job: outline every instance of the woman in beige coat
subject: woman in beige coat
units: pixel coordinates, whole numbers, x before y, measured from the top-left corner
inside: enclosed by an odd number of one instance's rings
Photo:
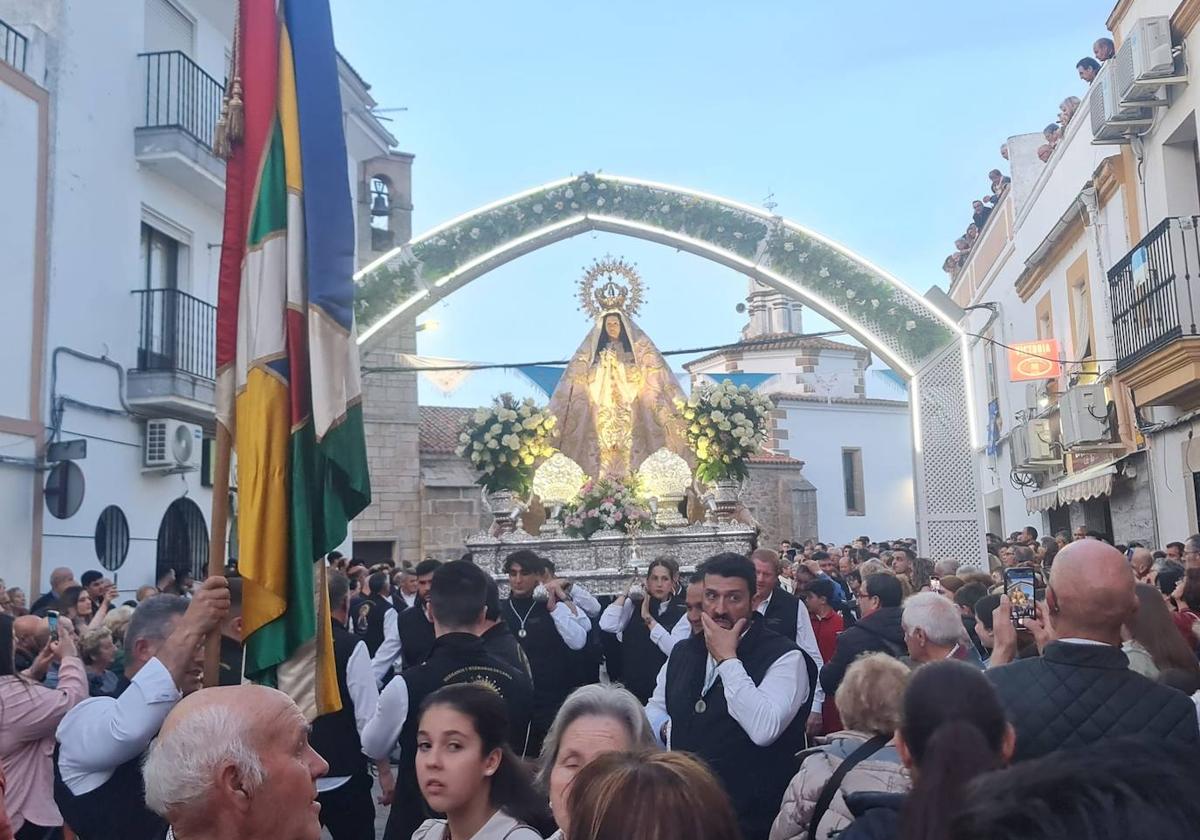
[[[852,816],[845,803],[844,793],[861,791],[904,792],[910,788],[910,779],[891,740],[900,720],[900,707],[910,669],[887,654],[877,653],[861,657],[850,666],[836,694],[835,701],[846,730],[828,736],[824,745],[803,752],[801,768],[789,785],[770,834],[770,840],[825,840],[851,823]],[[809,828],[823,790],[842,762],[873,739],[872,746],[864,748],[870,752],[849,770],[841,781],[816,825],[815,837],[810,837]]]

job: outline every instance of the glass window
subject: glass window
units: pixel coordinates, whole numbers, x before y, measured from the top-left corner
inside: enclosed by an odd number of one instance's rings
[[[857,448],[843,448],[842,453],[843,476],[846,513],[850,515],[865,515],[865,505],[861,450]]]

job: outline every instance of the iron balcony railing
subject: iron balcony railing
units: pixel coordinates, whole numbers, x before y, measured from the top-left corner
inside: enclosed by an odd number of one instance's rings
[[[213,146],[215,127],[220,115],[225,88],[180,51],[147,52],[139,55],[143,74],[144,108],[142,128],[176,128],[183,131],[211,150]]]
[[[26,71],[28,38],[0,19],[0,58],[6,63],[23,73]]]
[[[141,308],[138,371],[168,371],[185,373],[211,380],[215,379],[215,350],[216,306],[176,289],[151,289],[132,292],[140,299]]]
[[[1165,218],[1124,257],[1109,270],[1108,276],[1118,370],[1125,368],[1158,349],[1182,337],[1200,335],[1200,230],[1200,216]]]

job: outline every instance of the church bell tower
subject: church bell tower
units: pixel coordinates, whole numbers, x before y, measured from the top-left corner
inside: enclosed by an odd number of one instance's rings
[[[742,331],[743,341],[773,335],[802,334],[802,304],[795,300],[753,279],[749,279],[749,290],[745,306],[749,321]]]

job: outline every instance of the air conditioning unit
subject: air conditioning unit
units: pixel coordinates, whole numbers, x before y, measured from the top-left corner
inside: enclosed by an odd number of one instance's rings
[[[1047,472],[1062,465],[1062,458],[1055,454],[1056,445],[1052,440],[1050,424],[1047,419],[1036,419],[1017,424],[1010,436],[1010,443],[1013,469],[1020,472]]]
[[[1111,444],[1113,438],[1109,407],[1103,384],[1087,384],[1068,389],[1060,401],[1061,443],[1065,449],[1084,449]]]
[[[151,471],[184,472],[198,470],[201,462],[202,430],[197,425],[171,419],[154,419],[146,421],[143,454],[143,469]]]
[[[1054,380],[1045,380],[1027,382],[1025,395],[1026,417],[1033,417],[1041,415],[1049,409],[1052,401],[1051,397],[1054,390]]]
[[[1091,125],[1093,133],[1093,142],[1099,144],[1118,144],[1129,143],[1129,135],[1150,126],[1153,121],[1150,109],[1136,105],[1123,105],[1117,92],[1114,76],[1115,59],[1105,63],[1093,82],[1089,100]]]
[[[1116,69],[1113,74],[1114,88],[1122,104],[1168,105],[1167,100],[1158,95],[1163,85],[1185,81],[1176,71],[1176,62],[1169,19],[1166,15],[1139,19],[1127,35],[1113,60]]]

